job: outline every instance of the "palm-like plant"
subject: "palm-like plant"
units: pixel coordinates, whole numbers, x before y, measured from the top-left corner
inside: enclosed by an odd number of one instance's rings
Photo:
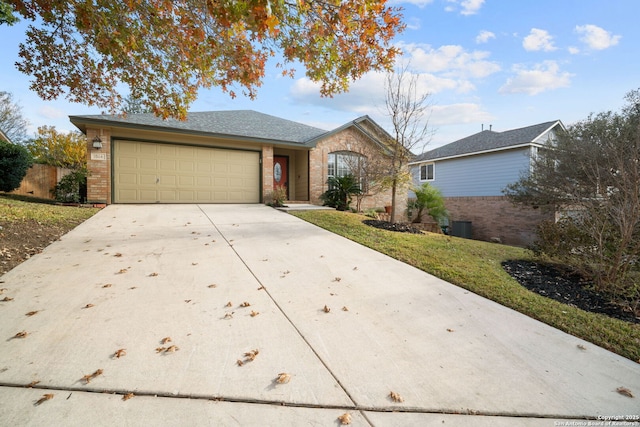
[[[415,187],[413,190],[417,198],[408,200],[407,209],[409,217],[411,217],[414,210],[417,210],[417,214],[413,222],[417,223],[421,222],[422,216],[425,212],[434,219],[438,223],[448,215],[442,194],[439,190],[428,183],[424,183],[419,187]]]
[[[357,179],[353,175],[349,174],[342,177],[330,177],[328,180],[329,189],[324,193],[321,196],[324,205],[333,207],[340,211],[344,211],[349,209],[353,196],[363,193]]]

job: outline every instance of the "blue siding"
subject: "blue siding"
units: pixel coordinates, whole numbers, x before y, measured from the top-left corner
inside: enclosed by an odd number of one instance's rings
[[[522,174],[529,173],[529,148],[516,149],[439,161],[435,161],[435,179],[428,182],[440,189],[445,197],[476,196],[501,196],[506,185],[517,181]],[[419,178],[419,166],[412,167],[412,175],[414,184],[421,185]]]

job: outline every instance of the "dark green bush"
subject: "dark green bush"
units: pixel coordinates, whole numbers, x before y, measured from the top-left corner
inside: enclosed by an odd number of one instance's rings
[[[81,202],[81,189],[86,183],[87,173],[86,169],[79,169],[81,170],[76,170],[64,176],[57,184],[54,191],[54,196],[57,201],[65,203],[77,203]]]
[[[32,158],[27,149],[19,145],[0,140],[0,191],[10,192],[18,188],[33,162]]]

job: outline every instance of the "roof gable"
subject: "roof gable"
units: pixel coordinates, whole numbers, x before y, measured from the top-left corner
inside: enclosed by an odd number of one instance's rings
[[[70,121],[85,133],[87,124],[106,125],[165,131],[173,131],[202,134],[212,136],[218,136],[237,137],[258,140],[302,144],[327,132],[327,131],[300,123],[261,113],[251,110],[232,110],[228,111],[189,112],[185,121],[173,119],[162,119],[151,113],[121,115],[100,115],[70,116]]]
[[[12,142],[8,136],[0,129],[0,139],[1,141],[5,141],[9,143],[13,143]]]
[[[560,121],[556,120],[516,129],[500,132],[495,132],[490,130],[486,130],[435,149],[424,153],[417,157],[414,162],[471,155],[531,144],[543,144],[540,138],[550,130],[558,126],[565,128]]]

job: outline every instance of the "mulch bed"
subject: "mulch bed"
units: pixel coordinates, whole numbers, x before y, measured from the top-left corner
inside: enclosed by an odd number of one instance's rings
[[[422,231],[419,229],[411,226],[407,224],[397,223],[392,223],[387,221],[375,220],[363,220],[363,223],[373,227],[390,231],[417,234],[422,234]]]
[[[630,311],[624,310],[621,306],[610,303],[606,296],[586,288],[591,285],[579,275],[560,270],[550,265],[528,261],[518,260],[510,260],[502,263],[503,268],[524,287],[541,295],[580,309],[591,312],[604,314],[618,319],[633,323],[640,323],[640,318],[634,316]]]

